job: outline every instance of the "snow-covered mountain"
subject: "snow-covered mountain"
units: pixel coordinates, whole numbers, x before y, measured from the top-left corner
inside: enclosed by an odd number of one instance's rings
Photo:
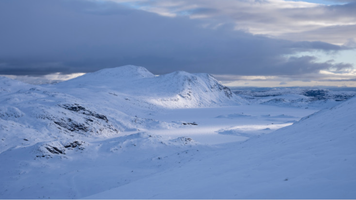
[[[239,105],[243,101],[231,92],[229,88],[222,86],[211,76],[207,74],[190,74],[186,72],[177,72],[160,76],[155,76],[143,67],[131,66],[124,66],[91,73],[78,78],[55,85],[43,86],[34,86],[3,77],[0,80],[0,128],[2,139],[1,152],[13,145],[23,144],[23,139],[29,140],[25,144],[33,144],[44,140],[49,141],[59,139],[67,140],[73,137],[110,137],[124,131],[131,131],[141,129],[180,127],[181,123],[174,123],[158,121],[149,116],[153,113],[168,108],[203,107],[227,105]]]
[[[112,96],[117,96],[116,101],[126,100],[132,102],[121,102],[121,104],[147,104],[145,106],[171,108],[182,108],[205,107],[227,105],[237,105],[245,102],[243,99],[232,93],[230,89],[220,84],[215,78],[208,74],[192,74],[182,71],[175,72],[168,74],[156,76],[151,73],[146,69],[142,67],[132,66],[125,66],[115,68],[102,70],[79,77],[59,84],[53,87],[60,89],[80,98],[93,98],[97,97],[103,99]],[[85,88],[85,93],[79,91]]]
[[[190,74],[186,72],[175,72],[165,75],[155,76],[143,67],[125,66],[116,68],[102,70],[54,85],[35,86],[0,77],[0,198],[206,198],[355,198],[356,175],[354,168],[356,164],[355,140],[356,98],[351,99],[331,109],[324,110],[308,116],[318,110],[288,106],[282,107],[278,104],[256,103],[249,105],[241,98],[208,74]]]

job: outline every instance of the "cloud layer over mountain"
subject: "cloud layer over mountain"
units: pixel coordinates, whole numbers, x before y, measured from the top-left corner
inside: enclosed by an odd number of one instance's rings
[[[283,2],[279,5],[277,1],[251,2],[247,1],[236,3],[229,1],[217,5],[217,1],[194,1],[196,6],[184,1],[177,3],[173,1],[136,2],[136,4],[110,1],[66,0],[51,1],[41,0],[5,0],[0,2],[0,23],[2,27],[0,34],[0,75],[23,75],[40,76],[58,72],[64,74],[92,72],[104,68],[131,64],[144,66],[157,75],[179,70],[194,72],[205,72],[215,74],[258,75],[295,75],[318,74],[320,70],[343,70],[353,68],[352,64],[332,61],[321,62],[314,56],[292,56],[297,53],[304,52],[319,51],[331,53],[339,52],[350,48],[350,46],[342,46],[320,41],[313,42],[303,41],[309,37],[325,29],[336,29],[329,26],[320,29],[308,28],[302,30],[310,35],[296,33],[295,31],[284,31],[277,28],[295,29],[286,25],[295,26],[302,20],[324,23],[315,19],[323,18],[327,21],[344,24],[341,28],[349,29],[345,34],[354,33],[353,25],[348,22],[354,20],[351,14],[355,9],[354,3],[325,7],[319,7],[314,4],[298,2]],[[253,28],[244,28],[244,24],[251,20],[261,22],[255,26],[265,29],[282,31],[278,39],[254,34]],[[176,17],[165,17],[164,13],[173,15]],[[282,17],[278,12],[282,12],[289,16]],[[292,34],[298,34],[300,41]],[[223,17],[225,23],[220,23]],[[328,34],[321,34],[328,38]],[[352,44],[352,38],[348,43]]]

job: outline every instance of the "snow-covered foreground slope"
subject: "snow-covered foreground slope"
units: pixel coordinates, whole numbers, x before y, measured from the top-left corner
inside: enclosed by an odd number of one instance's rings
[[[138,133],[110,139],[90,141],[86,140],[75,140],[68,142],[54,141],[50,143],[41,142],[31,146],[23,147],[13,147],[0,154],[1,165],[0,166],[1,185],[0,198],[80,198],[110,189],[119,186],[121,186],[165,170],[174,166],[178,166],[190,160],[202,148],[196,148],[195,142],[189,138],[163,139],[159,136],[145,133]]]
[[[355,198],[354,186],[356,176],[352,169],[355,164],[355,122],[356,100],[352,99],[330,110],[322,111],[298,122],[303,117],[312,114],[318,110],[257,104],[249,105],[245,101],[220,84],[210,75],[179,72],[158,76],[154,75],[142,67],[125,66],[116,68],[103,70],[55,85],[39,86],[25,84],[6,78],[0,78],[0,198],[202,198]]]
[[[29,87],[29,85],[25,85],[24,89],[16,90],[12,92],[3,92],[0,97],[0,125],[1,141],[0,152],[1,152],[15,145],[32,145],[39,142],[57,140],[72,140],[73,137],[79,138],[84,137],[110,137],[115,135],[124,130],[136,129],[136,126],[130,121],[136,118],[127,115],[118,110],[113,110],[109,113],[89,101],[85,101],[64,93],[60,93],[38,86]]]
[[[355,122],[356,116],[356,98],[355,98],[329,110],[322,111],[310,116],[295,124],[267,135],[251,139],[243,143],[234,143],[224,147],[220,150],[210,151],[203,156],[197,157],[192,161],[184,165],[131,183],[90,197],[88,198],[356,198],[356,173],[355,169],[356,163],[356,126]]]

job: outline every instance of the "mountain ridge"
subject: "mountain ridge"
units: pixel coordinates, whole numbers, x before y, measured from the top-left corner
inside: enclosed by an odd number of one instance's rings
[[[66,81],[53,86],[61,91],[71,92],[71,89],[75,90],[70,94],[81,98],[77,95],[79,88],[85,88],[88,93],[95,91],[100,93],[103,90],[110,90],[118,96],[126,96],[123,98],[133,99],[137,96],[142,101],[162,107],[173,108],[204,107],[226,105],[242,104],[247,102],[230,91],[232,90],[222,85],[211,75],[202,73],[198,74],[193,74],[183,71],[178,71],[162,75],[154,75],[145,68],[130,65],[120,67],[105,69]]]

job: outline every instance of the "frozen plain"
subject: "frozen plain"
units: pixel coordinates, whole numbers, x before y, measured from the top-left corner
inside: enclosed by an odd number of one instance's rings
[[[0,161],[0,198],[356,198],[356,134],[356,98],[339,103],[331,100],[307,102],[308,97],[286,93],[283,100],[265,100],[258,102],[239,97],[207,74],[191,74],[184,72],[177,72],[157,77],[141,67],[127,66],[103,70],[55,85],[45,86],[34,86],[3,78],[1,79],[0,134],[1,138]],[[288,106],[285,102],[294,102]]]

